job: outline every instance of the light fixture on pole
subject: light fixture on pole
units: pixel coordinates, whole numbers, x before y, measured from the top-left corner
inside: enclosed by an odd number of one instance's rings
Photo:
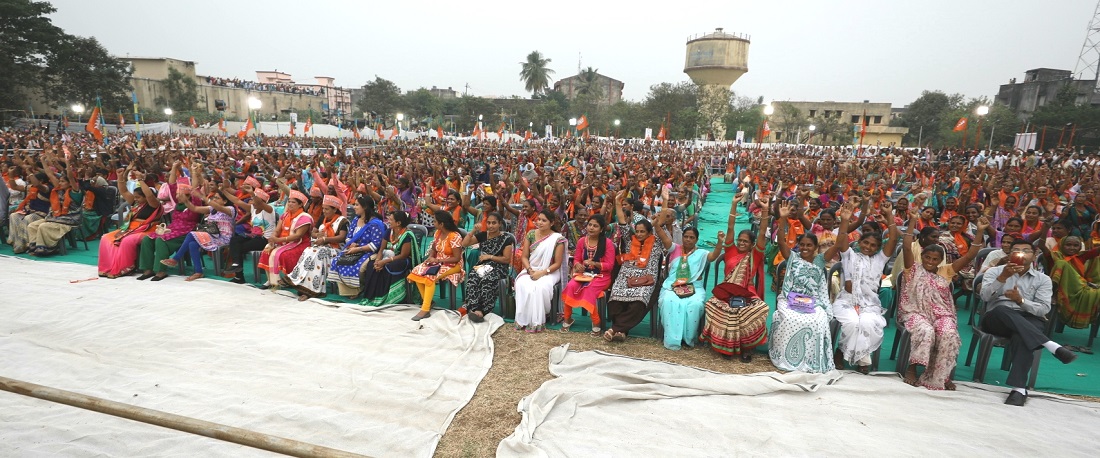
[[[171,134],[171,117],[173,113],[173,110],[169,107],[170,108],[165,108],[163,111],[166,116],[166,119],[168,123],[168,133]]]
[[[981,131],[982,121],[984,117],[988,114],[989,110],[988,106],[983,105],[976,108],[976,112],[978,119],[977,132],[975,136],[975,149],[980,148],[981,138]]]
[[[78,115],[78,125],[81,121],[81,116],[85,109],[83,105],[81,104],[75,104],[71,106],[71,110]]]
[[[250,97],[246,100],[250,111],[249,115],[251,119],[253,110],[258,112],[262,106],[262,102],[258,98],[254,97]],[[259,136],[259,126],[255,124],[257,139]]]
[[[812,139],[815,133],[816,127],[816,126],[811,124],[808,128],[810,132],[809,139],[808,137],[807,144],[811,144],[812,143]]]
[[[764,119],[760,127],[759,136],[757,143],[758,145],[758,151],[762,148],[762,144],[764,141],[765,133],[765,126],[767,125],[768,117],[774,113],[774,107],[770,104],[765,105],[763,109]]]
[[[396,116],[398,130],[399,134],[401,130],[401,123],[404,119],[404,114],[402,113],[397,113]]]

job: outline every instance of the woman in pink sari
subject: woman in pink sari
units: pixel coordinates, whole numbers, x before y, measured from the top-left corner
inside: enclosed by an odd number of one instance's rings
[[[156,196],[156,192],[146,184],[144,174],[130,169],[126,170],[118,169],[118,188],[121,195],[131,206],[128,221],[120,221],[120,229],[103,235],[99,245],[98,272],[100,277],[114,278],[127,275],[135,270],[141,241],[147,235],[152,232],[160,221],[162,207]],[[127,189],[126,182],[127,176],[132,174],[137,181],[137,192],[132,193]]]
[[[310,230],[314,222],[310,214],[304,211],[304,204],[309,200],[301,191],[290,191],[285,208],[285,213],[277,228],[275,233],[262,253],[259,267],[268,271],[268,281],[267,286],[273,289],[290,285],[281,280],[281,276],[289,273],[297,264],[303,252],[310,244]]]
[[[572,276],[565,288],[562,298],[564,307],[562,331],[567,333],[573,322],[572,313],[574,308],[581,308],[587,310],[592,320],[592,335],[598,337],[602,334],[601,319],[597,304],[600,295],[606,291],[612,282],[615,263],[615,251],[613,241],[604,235],[606,226],[603,216],[597,214],[589,217],[586,226],[586,236],[578,239],[573,257]]]

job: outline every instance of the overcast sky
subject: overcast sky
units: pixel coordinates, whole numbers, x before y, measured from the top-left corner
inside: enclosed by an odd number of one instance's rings
[[[748,70],[731,88],[738,94],[780,101],[789,100],[910,103],[925,89],[990,97],[1012,77],[1022,79],[1024,70],[1041,67],[1074,70],[1096,0],[884,0],[658,1],[614,2],[561,0],[550,2],[526,2],[501,0],[384,2],[321,0],[187,0],[180,2],[140,0],[54,0],[54,23],[73,35],[94,36],[114,55],[169,57],[197,62],[198,74],[255,80],[255,71],[276,69],[289,73],[298,83],[313,83],[313,76],[332,76],[343,87],[358,87],[376,75],[394,81],[403,91],[438,85],[480,96],[528,95],[517,75],[528,52],[538,50],[550,58],[555,80],[577,73],[578,62],[625,83],[625,99],[641,101],[654,83],[688,81],[683,71],[686,37],[717,28],[751,35]]]

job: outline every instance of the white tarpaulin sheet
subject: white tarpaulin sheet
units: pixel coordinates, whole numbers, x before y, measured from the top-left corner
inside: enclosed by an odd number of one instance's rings
[[[804,374],[800,373],[721,374],[700,369],[597,352],[571,352],[564,345],[550,351],[550,372],[557,377],[520,401],[521,425],[498,446],[498,456],[574,457],[583,456],[682,456],[705,457],[750,456],[1096,456],[1097,452],[1091,433],[1100,422],[1100,404],[1034,393],[1025,408],[1004,405],[1004,388],[960,383],[957,392],[934,392],[904,384],[896,375],[863,376],[855,373]]]
[[[178,276],[156,283],[126,277],[69,283],[95,276],[96,267],[0,257],[0,287],[9,295],[0,300],[0,376],[347,451],[374,456],[430,456],[456,412],[468,402],[492,363],[492,333],[504,322],[493,314],[477,326],[443,310],[418,323],[409,319],[417,309],[405,306],[362,312],[355,307],[334,308],[211,279],[188,283]],[[26,456],[26,450],[81,450],[80,455],[138,456],[137,447],[167,435],[141,423],[113,421],[107,434],[99,424],[89,425],[85,434],[77,421],[74,434],[58,434],[46,415],[37,429],[28,428],[29,417],[20,416],[24,422],[18,429],[0,425],[0,456]],[[206,438],[195,437],[192,450],[182,438],[172,451],[184,456],[236,455],[237,447],[212,447]],[[117,441],[102,438],[113,430]],[[7,423],[9,415],[0,415],[0,423]]]

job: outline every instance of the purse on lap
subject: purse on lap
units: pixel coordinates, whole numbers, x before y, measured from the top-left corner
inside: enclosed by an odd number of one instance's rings
[[[787,296],[787,304],[788,308],[794,311],[805,314],[811,314],[815,312],[816,300],[810,296],[795,292],[789,292]]]
[[[629,277],[627,280],[627,286],[631,288],[650,286],[654,285],[654,276],[650,274],[637,275],[639,276]]]

